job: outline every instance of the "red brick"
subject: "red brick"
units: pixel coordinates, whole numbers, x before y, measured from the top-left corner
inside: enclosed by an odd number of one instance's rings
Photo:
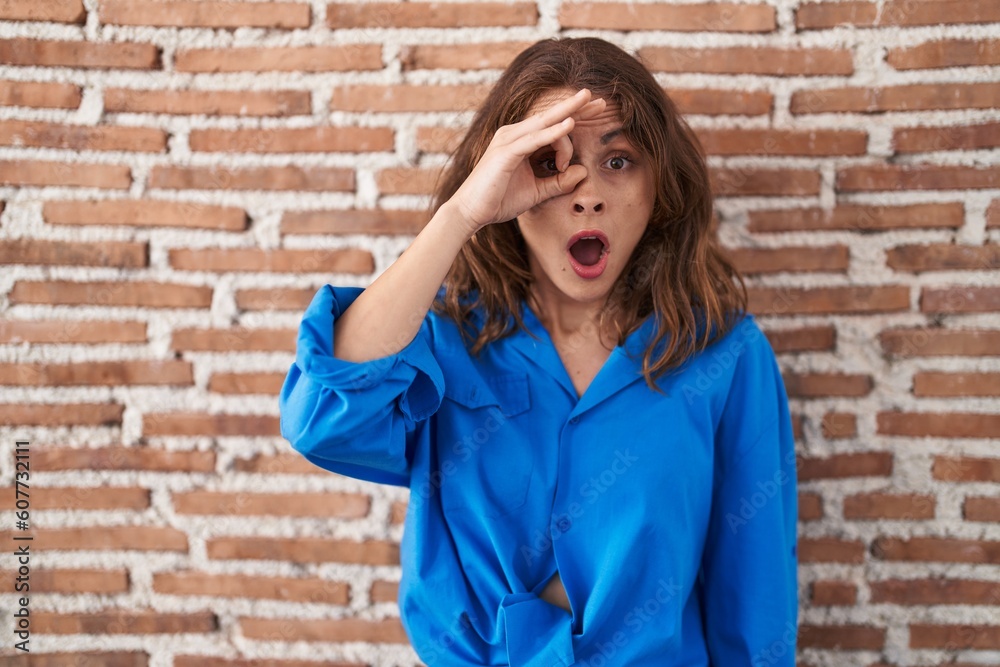
[[[908,153],[953,150],[971,150],[993,148],[1000,146],[1000,123],[988,123],[979,125],[967,126],[896,128],[893,134],[893,146],[896,153]]]
[[[887,266],[897,271],[905,271],[917,273],[928,271],[971,270],[986,271],[1000,268],[1000,246],[994,245],[975,246],[944,243],[942,244],[913,244],[896,246],[886,250]]]
[[[379,112],[425,111],[469,111],[477,109],[489,92],[492,84],[421,85],[415,84],[380,85],[367,84],[348,84],[334,87],[329,108],[334,111]]]
[[[441,45],[429,44],[403,45],[399,56],[403,71],[423,69],[456,69],[461,70],[502,69],[507,67],[520,52],[530,46],[532,42],[476,42],[470,43]]]
[[[953,109],[988,109],[996,107],[1000,98],[1000,83],[935,83],[877,87],[847,87],[827,89],[814,89],[794,91],[790,101],[790,112],[796,114],[842,112],[875,113],[894,111],[946,110]]]
[[[739,271],[745,275],[750,274],[816,271],[846,273],[849,262],[849,248],[843,245],[819,246],[807,246],[772,248],[725,248],[725,253],[734,263]]]
[[[954,562],[995,564],[1000,556],[1000,542],[995,542],[932,537],[896,538],[883,537],[876,540],[872,547],[872,554],[880,559],[894,561],[927,562]]]
[[[0,64],[26,66],[49,67],[64,67],[94,69],[125,69],[148,70],[161,68],[160,52],[155,45],[143,43],[113,42],[103,43],[84,41],[35,40],[22,38],[0,39]]]
[[[238,598],[269,599],[296,602],[343,605],[349,604],[349,584],[315,577],[301,578],[240,575],[212,574],[194,571],[177,572],[159,572],[153,574],[153,589],[155,593],[166,595],[193,596],[209,596],[223,598]]]
[[[57,471],[86,470],[135,470],[157,472],[188,472],[209,473],[215,471],[215,453],[210,451],[169,451],[147,446],[126,447],[116,446],[93,448],[44,447],[32,452],[32,460],[40,469]]]
[[[857,434],[857,419],[855,414],[845,413],[828,412],[824,415],[820,426],[824,438],[831,439],[838,439],[855,437]]]
[[[129,361],[102,361],[67,363],[0,363],[0,385],[35,386],[102,386],[141,385],[175,386],[194,385],[191,362],[177,360],[157,361],[133,360]]]
[[[147,413],[143,415],[143,436],[198,436],[202,435],[221,436],[248,436],[271,437],[280,436],[277,416],[263,415],[213,414],[190,412],[171,412],[167,413]]]
[[[847,25],[866,27],[891,26],[913,26],[958,23],[983,23],[1000,21],[1000,8],[990,0],[946,0],[931,2],[912,2],[908,0],[889,0],[883,3],[862,1],[832,2],[816,2],[801,4],[796,13],[796,26],[799,30],[829,28]]]
[[[385,540],[372,540],[360,541],[312,537],[215,537],[206,540],[206,553],[210,559],[239,559],[278,560],[297,563],[328,563],[333,562],[363,564],[367,566],[388,565],[399,566],[399,544]]]
[[[152,168],[148,183],[148,187],[165,189],[299,191],[322,192],[338,191],[351,192],[355,187],[354,171],[350,168],[332,167],[304,167],[294,166],[233,169],[221,167],[187,167],[159,165]]]
[[[118,425],[122,424],[123,405],[111,403],[32,404],[26,403],[0,403],[0,425],[73,426],[89,426]]]
[[[910,47],[902,47],[889,50],[886,60],[893,68],[901,70],[972,66],[1000,65],[1000,40],[945,39],[925,43]]]
[[[956,229],[964,225],[964,204],[957,202],[894,206],[841,204],[832,209],[817,208],[757,210],[748,211],[749,222],[748,231],[755,232],[850,230],[861,232],[899,229],[950,228]]]
[[[416,137],[417,150],[424,153],[437,153],[452,154],[458,147],[465,133],[465,128],[437,127],[418,127]]]
[[[250,639],[272,640],[276,635],[287,641],[324,642],[360,642],[368,644],[392,643],[396,644],[409,645],[409,639],[398,618],[389,618],[382,620],[368,620],[355,618],[327,619],[313,620],[240,617],[239,622],[241,635]]]
[[[441,169],[437,167],[424,168],[420,167],[394,167],[380,170],[375,174],[376,185],[380,193],[385,195],[398,194],[428,194],[432,193],[441,175]]]
[[[710,168],[710,177],[713,193],[717,196],[788,196],[819,195],[821,180],[818,171],[790,169],[769,169],[747,166],[728,168]]]
[[[878,335],[885,355],[899,357],[930,356],[988,356],[994,354],[996,349],[1000,348],[1000,330],[974,329],[950,330],[938,327],[924,327],[922,328],[897,328],[884,330]]]
[[[567,2],[561,4],[558,19],[562,29],[577,28],[608,30],[656,30],[706,32],[770,32],[776,29],[776,8],[763,3],[737,4],[722,2],[691,4],[642,3]]]
[[[82,89],[78,86],[66,83],[51,83],[2,80],[0,84],[0,105],[12,107],[41,107],[67,109],[75,109],[79,107],[82,97]]]
[[[868,625],[800,625],[797,645],[801,648],[879,651],[884,647],[886,632],[884,628],[872,627]]]
[[[824,562],[855,563],[863,563],[865,554],[865,546],[860,540],[842,540],[835,538],[800,538],[798,542],[798,559],[801,563]]]
[[[820,325],[818,326],[806,326],[793,329],[770,330],[765,333],[775,353],[782,354],[809,351],[834,351],[836,344],[836,331],[834,327],[829,325]]]
[[[175,90],[146,90],[123,88],[107,88],[104,94],[105,111],[111,113],[148,113],[186,115],[225,115],[258,117],[308,115],[311,111],[310,93],[305,91]],[[196,130],[200,132],[211,132],[211,130]]]
[[[121,343],[147,343],[146,323],[134,321],[116,321],[112,322],[100,321],[66,320],[18,320],[6,319],[0,321],[0,343],[17,343],[26,342],[34,345],[43,344],[98,344]]]
[[[174,350],[193,351],[295,351],[297,329],[257,329],[242,327],[226,329],[189,328],[173,330],[170,349]]]
[[[129,591],[129,573],[125,568],[112,569],[75,569],[62,568],[58,569],[32,569],[30,576],[31,592],[42,593],[74,594],[83,593],[106,594],[126,593]],[[0,575],[0,584],[7,590],[14,591],[15,571],[11,570]],[[47,658],[53,654],[46,653]]]
[[[287,373],[280,372],[270,373],[261,372],[259,373],[214,373],[209,380],[208,391],[223,394],[254,394],[277,395],[280,391]]]
[[[736,46],[717,48],[685,48],[661,46],[650,46],[639,49],[639,56],[646,67],[652,71],[679,73],[692,72],[723,74],[751,74],[781,76],[822,75],[848,75],[854,72],[851,51],[844,49],[804,48],[788,48],[753,46]]]
[[[1000,598],[1000,583],[996,582],[959,579],[894,579],[869,582],[872,603],[881,604],[885,603],[912,606],[919,605],[944,605],[967,604],[987,605],[996,604],[996,600]]]
[[[486,26],[492,27],[533,26],[538,22],[538,9],[534,2],[476,2],[472,3],[446,2],[393,3],[389,2],[335,3],[327,4],[327,26],[332,30],[348,28],[452,28]]]
[[[236,2],[221,0],[102,0],[99,11],[100,20],[103,24],[120,25],[170,27],[247,28],[308,28],[310,24],[310,6],[305,3],[267,2]]]
[[[932,495],[906,494],[894,494],[874,492],[852,495],[844,498],[843,513],[845,519],[865,520],[888,519],[907,520],[930,519],[935,518],[936,497]]]
[[[938,648],[952,651],[960,649],[1000,650],[1000,625],[964,624],[958,625],[910,624],[910,648]]]
[[[64,23],[83,24],[86,20],[86,11],[82,0],[62,0],[43,2],[36,0],[5,0],[0,6],[0,20],[53,22]]]
[[[839,581],[816,581],[811,584],[811,603],[818,606],[850,606],[856,604],[857,598],[857,587],[854,583]]]
[[[963,517],[968,521],[978,521],[994,523],[1000,522],[1000,498],[986,497],[967,497],[963,504]],[[996,600],[1000,600],[1000,595],[997,595]]]
[[[958,397],[965,396],[1000,396],[1000,373],[943,372],[925,371],[919,371],[914,374],[913,381],[913,395],[920,396]]]
[[[317,127],[273,129],[239,129],[235,130],[209,129],[192,130],[189,137],[190,150],[208,152],[275,153],[292,153],[299,152],[312,153],[392,151],[394,146],[394,131],[389,127]]]
[[[164,551],[187,553],[188,543],[186,534],[177,528],[137,525],[126,526],[101,526],[101,530],[96,530],[92,527],[70,528],[34,528],[33,532],[35,543],[50,551],[139,551],[143,552]],[[11,540],[11,532],[0,533],[4,540]]]
[[[408,502],[404,501],[397,501],[390,504],[390,523],[394,525],[401,525],[405,522],[405,518],[408,508]]]
[[[910,307],[910,288],[906,286],[879,285],[874,286],[819,287],[807,288],[776,287],[772,288],[758,287],[748,288],[748,295],[750,299],[749,310],[754,313],[763,314],[785,315],[827,313],[854,313],[907,311]]]
[[[32,630],[40,634],[106,635],[115,634],[143,635],[148,634],[212,633],[218,630],[218,621],[212,612],[196,612],[170,613],[155,611],[137,611],[113,610],[98,612],[74,612],[62,614],[51,612],[35,612],[32,618]]]
[[[150,489],[138,487],[110,487],[106,486],[96,487],[33,487],[31,497],[31,510],[118,510],[138,512],[150,508]],[[13,507],[14,497],[11,490],[9,506]]]
[[[238,516],[286,516],[355,519],[367,517],[370,509],[371,497],[366,494],[329,492],[299,493],[270,493],[192,491],[172,493],[172,499],[175,511],[179,514]]]
[[[941,413],[920,413],[896,411],[886,411],[877,413],[877,434],[913,437],[976,438],[991,438],[1000,434],[1000,414],[947,412]]]
[[[427,212],[415,210],[363,209],[342,210],[287,211],[282,215],[281,230],[282,235],[311,234],[325,235],[332,234],[405,235],[416,235],[426,224],[429,218]]]
[[[125,200],[85,201],[46,201],[42,211],[45,221],[51,224],[84,225],[92,224],[149,227],[173,227],[196,228],[231,231],[244,231],[249,224],[245,210],[239,208],[206,204],[198,202],[183,202],[160,200]]]
[[[308,307],[318,288],[314,289],[310,288],[294,289],[281,288],[259,289],[249,289],[237,290],[235,294],[237,308],[244,311],[273,311],[280,310],[303,311]]]
[[[148,267],[148,251],[146,243],[118,241],[86,242],[75,242],[22,238],[9,240],[0,240],[0,264],[13,264],[55,266],[63,265],[86,266],[100,266],[124,268]]]
[[[1000,167],[987,167],[981,168],[958,166],[923,165],[881,165],[849,167],[838,170],[836,181],[837,192],[859,192],[893,190],[934,190],[1000,188]]]
[[[957,286],[940,288],[921,288],[920,308],[923,313],[957,313],[980,312],[994,312],[1000,308],[1000,287],[976,287]]]
[[[377,580],[373,582],[370,588],[369,596],[373,603],[385,602],[390,602],[395,603],[398,598],[398,582]]]
[[[737,155],[750,154],[762,156],[779,155],[806,156],[848,155],[864,155],[867,150],[867,133],[863,131],[847,130],[801,130],[747,129],[698,129],[696,133],[706,153],[710,155]]]
[[[66,124],[17,120],[0,121],[0,144],[10,146],[70,149],[76,151],[96,150],[104,151],[164,152],[167,144],[167,133],[156,128],[70,125]]]
[[[127,190],[132,182],[130,167],[123,165],[117,165],[86,163],[67,163],[27,160],[0,160],[0,184],[16,186],[53,186],[86,187]]]
[[[257,454],[247,459],[234,459],[232,463],[232,471],[243,472],[255,474],[292,474],[299,475],[306,474],[321,475],[330,472],[310,462],[298,453],[289,453],[270,456]]]
[[[212,288],[199,286],[141,281],[134,282],[108,281],[77,282],[73,281],[21,281],[15,283],[8,297],[12,304],[25,303],[101,306],[131,306],[161,308],[207,308],[211,306]]]
[[[893,455],[889,452],[863,452],[855,453],[836,454],[823,458],[805,458],[800,460],[797,465],[797,477],[799,481],[808,481],[818,479],[838,479],[854,477],[881,476],[887,477],[891,475],[893,467]]]
[[[934,479],[946,481],[971,482],[1000,482],[1000,458],[979,458],[964,456],[943,456],[939,455],[934,457],[934,461],[932,469]]]
[[[206,72],[211,73],[253,71],[320,72],[370,70],[382,70],[382,47],[378,44],[350,44],[339,46],[267,47],[180,49],[175,56],[174,69],[179,72]]]
[[[824,515],[822,497],[818,494],[805,492],[798,492],[798,517],[799,521],[810,521],[822,519]]]
[[[736,115],[745,116],[768,115],[773,107],[773,95],[763,90],[721,90],[700,88],[696,89],[673,89],[669,88],[664,90],[682,115]]]
[[[996,199],[993,199],[988,208],[986,214],[987,228],[1000,228],[1000,198]]]
[[[232,272],[288,272],[305,273],[320,272],[368,274],[374,270],[374,261],[369,251],[357,249],[289,250],[231,249],[212,249],[196,250],[181,248],[169,250],[169,260],[172,268],[180,270]]]
[[[870,375],[862,374],[822,373],[801,373],[785,372],[783,377],[788,397],[807,398],[821,398],[835,396],[861,397],[870,394],[873,386],[873,380]]]

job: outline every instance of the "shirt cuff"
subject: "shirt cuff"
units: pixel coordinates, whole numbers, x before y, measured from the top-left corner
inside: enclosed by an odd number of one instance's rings
[[[420,331],[400,352],[363,362],[349,362],[332,356],[335,331],[335,322],[362,292],[364,288],[325,286],[317,291],[303,316],[297,339],[296,363],[310,379],[326,387],[337,390],[363,390],[377,386],[389,377],[410,381],[409,385],[399,398],[399,407],[412,422],[425,419],[437,410],[444,392],[444,380],[438,364],[427,343],[424,333]],[[392,373],[401,362],[414,369],[409,373]]]
[[[572,639],[572,617],[566,610],[550,603],[530,592],[506,594],[501,602],[497,621],[504,626],[509,663],[510,667],[567,667],[575,662]]]

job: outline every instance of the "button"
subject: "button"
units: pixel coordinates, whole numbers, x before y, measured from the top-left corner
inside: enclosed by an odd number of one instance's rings
[[[570,420],[569,419],[570,423],[575,424],[579,422],[579,417],[573,416]]]
[[[570,529],[571,525],[571,521],[568,517],[564,516],[557,520],[556,527],[562,532],[566,532]]]

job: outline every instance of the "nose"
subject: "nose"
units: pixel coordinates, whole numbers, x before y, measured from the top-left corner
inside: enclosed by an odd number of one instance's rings
[[[572,194],[573,211],[577,214],[582,214],[601,213],[605,207],[604,199],[598,191],[591,177],[587,176],[577,185]]]

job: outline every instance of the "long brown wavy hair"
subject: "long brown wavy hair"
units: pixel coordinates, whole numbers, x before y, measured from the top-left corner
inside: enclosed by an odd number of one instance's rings
[[[585,37],[541,40],[520,53],[502,74],[479,109],[438,183],[431,207],[432,213],[453,196],[483,155],[498,128],[522,120],[540,97],[553,89],[590,89],[594,98],[601,97],[620,108],[624,135],[652,166],[657,193],[648,225],[621,275],[611,288],[600,317],[600,330],[613,326],[619,345],[653,312],[658,320],[657,333],[643,353],[642,373],[651,389],[660,391],[653,380],[678,366],[734,327],[748,303],[743,278],[724,254],[715,235],[709,177],[700,142],[650,72],[635,57],[602,39]],[[520,329],[530,334],[522,319],[522,301],[536,305],[529,287],[532,281],[524,240],[514,219],[482,227],[462,248],[445,279],[443,295],[432,304],[432,310],[455,321],[475,356],[488,344]],[[470,313],[481,306],[484,314],[481,328],[469,330]],[[655,351],[668,336],[670,344],[654,358]]]

